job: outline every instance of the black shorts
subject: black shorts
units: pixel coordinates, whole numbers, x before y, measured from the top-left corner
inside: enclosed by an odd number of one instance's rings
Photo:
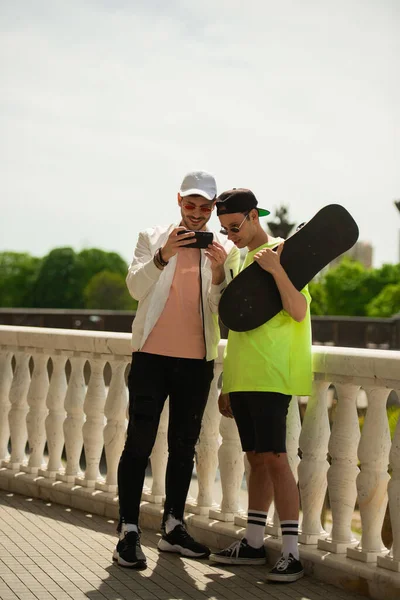
[[[267,452],[280,453],[286,453],[286,418],[291,396],[275,392],[231,392],[229,395],[233,414],[238,428],[243,451],[247,452],[252,451],[259,453]]]

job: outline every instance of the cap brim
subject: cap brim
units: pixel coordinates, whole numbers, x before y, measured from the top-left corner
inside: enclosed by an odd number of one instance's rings
[[[210,201],[213,201],[215,198],[215,196],[211,197],[208,193],[202,190],[193,188],[185,191],[181,191],[179,192],[181,197],[191,196],[192,195],[197,195],[201,196]]]
[[[259,216],[266,216],[270,214],[270,211],[269,211],[265,209],[259,208],[257,207],[258,212]]]

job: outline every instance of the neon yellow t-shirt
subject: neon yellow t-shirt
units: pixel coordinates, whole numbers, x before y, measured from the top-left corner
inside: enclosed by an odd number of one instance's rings
[[[223,393],[241,391],[265,391],[278,392],[289,395],[307,395],[311,394],[312,376],[312,363],[311,350],[312,346],[310,308],[311,297],[307,285],[302,291],[307,301],[307,314],[301,323],[295,321],[285,310],[281,310],[278,314],[266,323],[255,329],[243,332],[229,331],[223,370]],[[275,247],[280,240],[274,240],[247,253],[242,269],[250,265],[254,260],[254,255],[263,248]]]

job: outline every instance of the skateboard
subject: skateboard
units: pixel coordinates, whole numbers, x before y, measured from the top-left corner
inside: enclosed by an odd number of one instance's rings
[[[334,259],[352,247],[358,239],[358,227],[352,216],[342,205],[330,204],[321,209],[311,220],[307,222],[285,241],[281,257],[281,263],[296,289],[301,290],[320,271]],[[219,305],[219,315],[222,322],[227,328],[236,331],[246,331],[254,329],[265,323],[282,310],[281,298],[273,276],[254,262],[238,274],[227,286],[221,297]]]

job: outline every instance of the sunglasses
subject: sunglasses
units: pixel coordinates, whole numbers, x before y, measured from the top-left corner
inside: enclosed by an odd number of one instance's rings
[[[205,214],[210,214],[212,211],[214,207],[202,206],[200,206],[198,207],[192,204],[184,203],[186,204],[183,204],[184,209],[188,211],[193,211],[197,208],[199,208],[202,213]]]
[[[245,215],[244,219],[243,220],[240,224],[241,225],[234,225],[230,227],[226,228],[221,226],[220,233],[224,235],[228,235],[230,231],[230,233],[238,233],[246,220],[248,218],[250,211],[248,211]]]

